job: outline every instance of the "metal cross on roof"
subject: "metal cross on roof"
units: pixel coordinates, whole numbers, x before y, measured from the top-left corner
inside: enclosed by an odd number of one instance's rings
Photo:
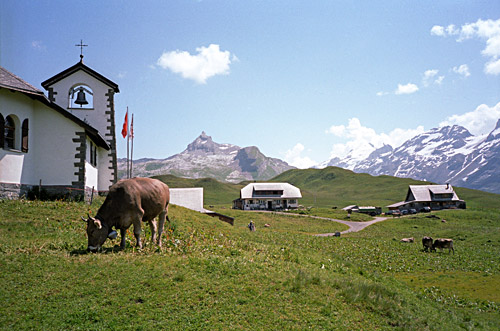
[[[83,39],[82,41],[81,39],[80,44],[76,44],[75,46],[77,46],[81,48],[81,54],[80,56],[82,62],[83,60],[83,47],[87,47],[89,45],[83,44]]]

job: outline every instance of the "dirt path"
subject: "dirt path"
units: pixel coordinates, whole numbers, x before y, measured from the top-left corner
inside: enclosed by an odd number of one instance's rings
[[[317,216],[297,214],[286,213],[282,212],[274,212],[278,214],[290,215],[320,219],[327,220],[335,222],[344,224],[350,227],[349,229],[341,232],[341,234],[344,234],[352,232],[358,232],[369,226],[378,222],[384,221],[388,219],[388,217],[375,217],[372,221],[363,222],[347,221],[329,218]],[[326,237],[335,235],[335,233],[325,233],[321,234],[317,234],[313,236],[319,236]]]
[[[387,217],[375,217],[373,220],[365,222],[361,222],[347,221],[328,218],[314,216],[310,216],[310,217],[328,220],[335,222],[341,223],[346,225],[349,226],[349,229],[341,232],[341,234],[344,234],[352,232],[358,232],[371,225],[388,219]],[[334,233],[324,233],[322,234],[318,234],[314,236],[333,236],[336,234]]]

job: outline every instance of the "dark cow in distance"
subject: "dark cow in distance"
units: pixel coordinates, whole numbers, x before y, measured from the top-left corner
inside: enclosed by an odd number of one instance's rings
[[[107,238],[116,238],[116,231],[111,230],[113,227],[120,230],[121,238],[120,248],[124,250],[125,246],[126,231],[133,223],[134,227],[134,234],[139,248],[142,248],[141,237],[141,222],[148,222],[150,226],[152,235],[152,241],[154,244],[156,238],[157,243],[161,248],[161,238],[165,221],[168,217],[168,207],[170,196],[169,187],[161,181],[155,179],[138,177],[136,178],[122,180],[111,186],[108,194],[103,204],[98,211],[95,217],[88,216],[87,221],[82,217],[83,220],[87,222],[88,250],[94,252],[100,250]],[[159,225],[155,219],[159,215]]]
[[[432,237],[428,237],[426,236],[422,238],[423,250],[425,251],[429,251],[436,250],[433,247],[433,241]]]
[[[444,248],[448,248],[450,254],[452,250],[454,254],[453,241],[452,239],[448,239],[440,238],[435,240],[432,246],[433,249],[439,248],[441,252]]]

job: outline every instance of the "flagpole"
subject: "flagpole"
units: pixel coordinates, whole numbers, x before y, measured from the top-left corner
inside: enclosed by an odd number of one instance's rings
[[[130,178],[130,172],[129,155],[129,131],[128,118],[127,120],[126,126],[127,134],[127,168],[127,178]],[[128,116],[128,105],[127,107],[127,118]]]
[[[131,147],[130,162],[130,178],[133,178],[133,143],[134,137],[133,128],[133,124],[134,114],[132,114],[132,116],[130,128]]]

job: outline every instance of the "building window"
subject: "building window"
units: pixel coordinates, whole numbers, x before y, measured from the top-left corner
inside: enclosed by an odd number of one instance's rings
[[[14,149],[15,143],[15,123],[12,117],[11,116],[7,116],[5,120],[4,127],[4,147],[7,148]]]
[[[97,165],[97,146],[95,146],[91,141],[90,143],[90,164],[94,166],[95,168]]]
[[[27,119],[25,119],[22,124],[22,142],[21,151],[27,153],[28,151],[28,140],[29,124],[29,120]]]

